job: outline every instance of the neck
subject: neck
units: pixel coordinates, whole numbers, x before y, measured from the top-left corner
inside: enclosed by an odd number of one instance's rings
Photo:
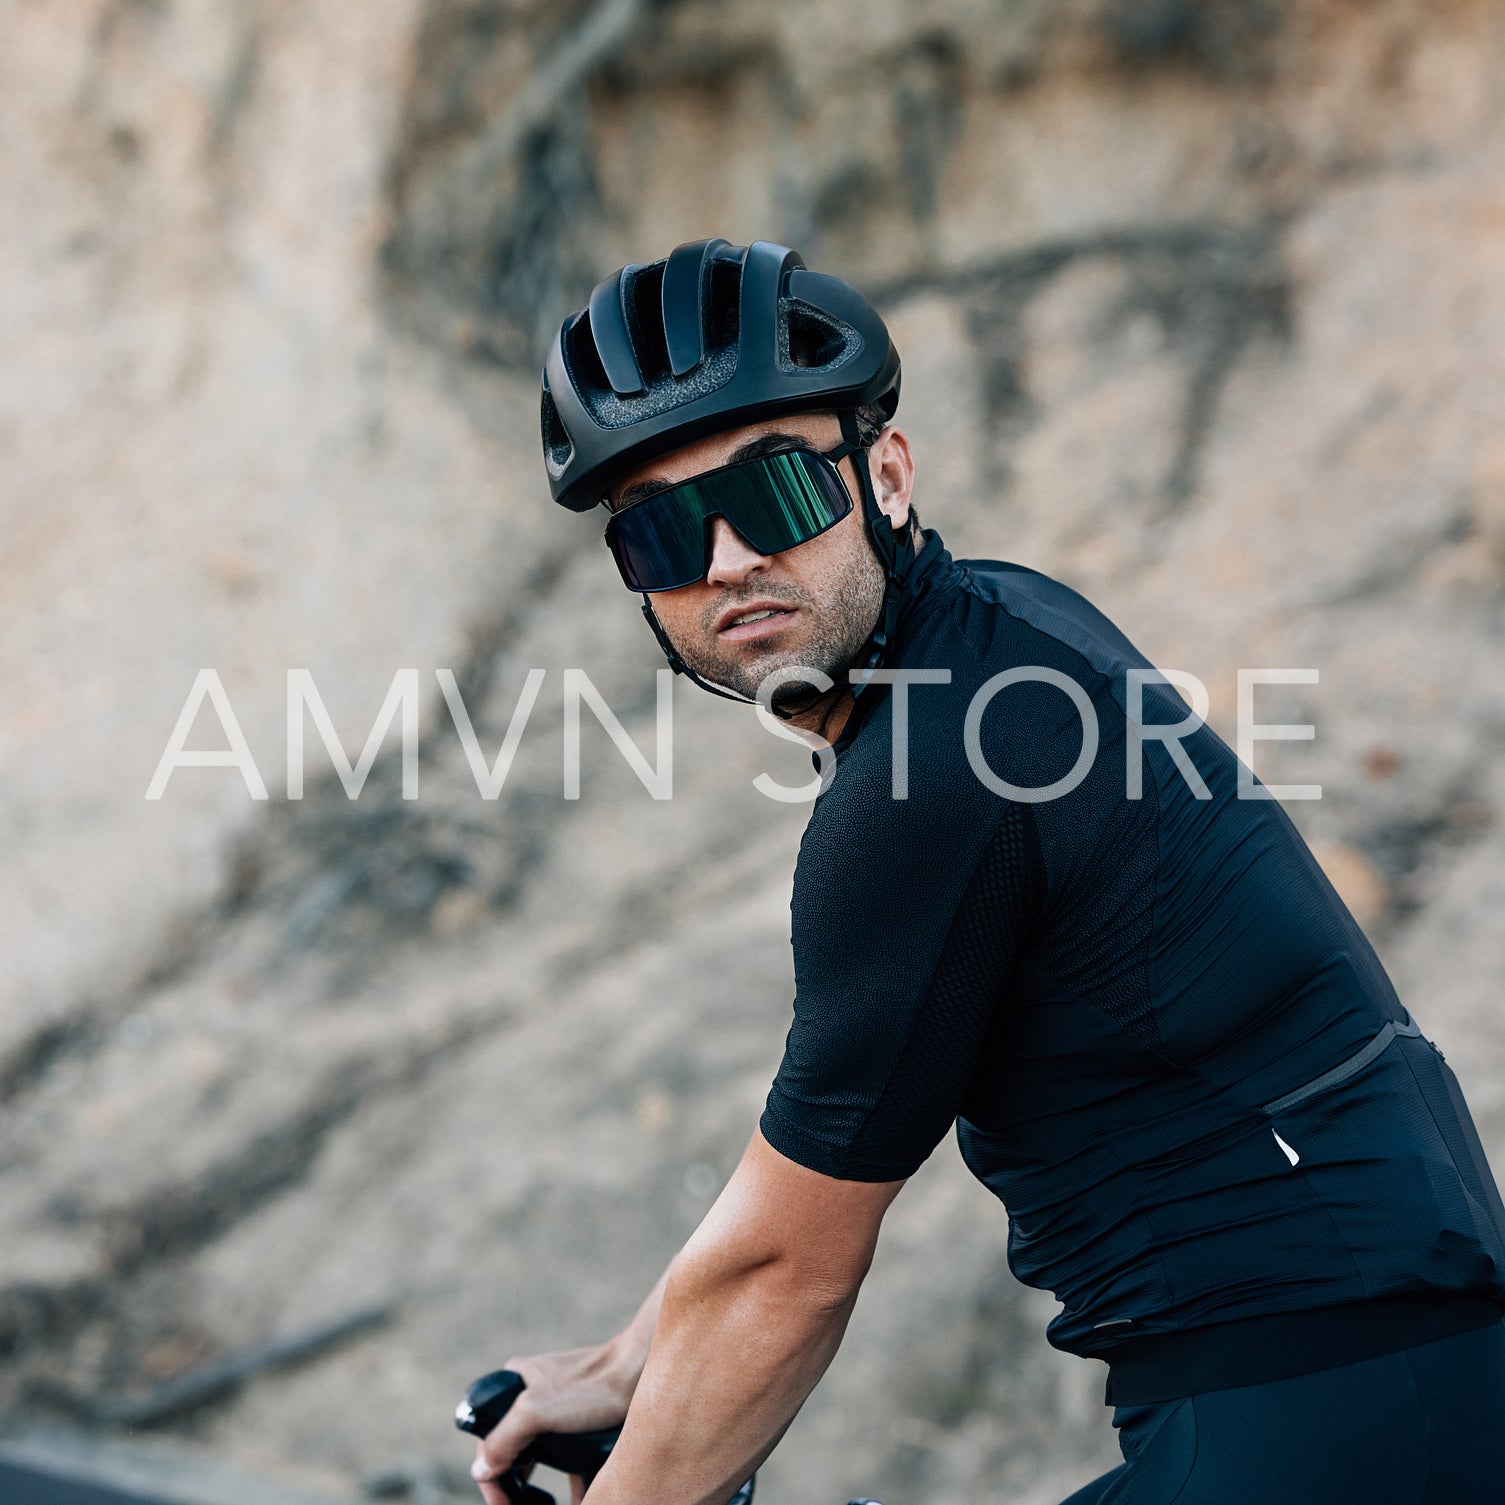
[[[789,712],[777,712],[788,724],[812,734],[828,743],[834,743],[840,735],[854,707],[854,698],[849,687],[838,685],[817,700]]]

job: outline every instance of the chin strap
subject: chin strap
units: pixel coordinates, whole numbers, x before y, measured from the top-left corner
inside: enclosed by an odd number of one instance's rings
[[[896,640],[900,605],[915,556],[912,531],[908,523],[896,530],[878,504],[864,447],[860,443],[855,414],[845,410],[839,415],[843,439],[854,448],[854,465],[862,497],[867,536],[885,574],[884,599],[875,628],[847,668],[870,670],[883,666]],[[644,593],[641,610],[674,673],[685,675],[692,683],[714,695],[748,705],[757,704],[756,700],[713,684],[694,671],[675,648],[653,612],[650,597]],[[854,700],[867,688],[870,681],[860,680],[848,686]]]
[[[861,458],[854,463],[862,495],[867,535],[885,574],[885,594],[877,623],[863,648],[848,667],[870,670],[883,666],[896,642],[900,607],[915,556],[912,531],[907,521],[897,530],[878,504],[866,458],[866,450],[858,446],[857,453]],[[844,439],[855,446],[860,444],[855,413],[844,410],[840,415],[841,431]],[[849,687],[854,700],[866,689],[871,681],[860,680]]]
[[[653,611],[649,596],[644,593],[641,609],[659,644],[672,671],[676,674],[683,674],[699,687],[714,695],[748,705],[757,704],[755,700],[718,686],[706,680],[690,667],[670,641]]]

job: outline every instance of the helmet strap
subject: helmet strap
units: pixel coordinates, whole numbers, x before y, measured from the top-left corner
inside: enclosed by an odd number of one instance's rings
[[[897,530],[878,504],[867,459],[867,449],[860,444],[855,411],[843,410],[840,415],[841,432],[845,440],[857,447],[853,462],[862,496],[868,538],[885,576],[884,599],[877,623],[865,646],[851,667],[870,670],[883,666],[896,644],[900,606],[915,555],[911,526],[907,523]],[[858,697],[871,681],[859,679],[851,684],[852,698]]]
[[[653,611],[649,596],[644,593],[641,609],[657,640],[674,674],[683,674],[694,684],[712,694],[743,704],[757,704],[754,700],[711,683],[692,669],[679,653],[666,634]]]

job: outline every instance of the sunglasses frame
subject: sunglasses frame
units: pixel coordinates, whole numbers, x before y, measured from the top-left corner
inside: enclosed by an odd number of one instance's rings
[[[829,450],[821,451],[810,445],[800,444],[718,467],[685,478],[613,512],[606,525],[603,536],[621,575],[623,571],[621,559],[613,543],[614,529],[618,519],[640,507],[649,505],[683,486],[698,485],[722,474],[793,454],[805,454],[821,461],[828,467],[847,499],[847,505],[840,515],[820,529],[774,553],[784,552],[819,536],[844,519],[858,504],[839,468],[840,462],[852,454],[863,452],[864,447],[848,439],[844,439]],[[706,545],[704,535],[705,524],[715,517],[722,517],[750,547],[757,548],[723,512],[707,511],[701,515],[702,543],[702,570],[694,579],[675,584],[647,587],[631,584],[622,576],[629,589],[644,596],[684,587],[705,580],[710,564],[710,549]]]

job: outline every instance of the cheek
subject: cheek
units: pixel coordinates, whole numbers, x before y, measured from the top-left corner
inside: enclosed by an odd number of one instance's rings
[[[806,545],[812,552],[804,563],[804,577],[812,589],[827,595],[848,595],[866,579],[876,562],[866,536],[863,523],[854,510],[838,524]]]
[[[660,624],[671,636],[684,633],[698,625],[704,609],[704,588],[693,585],[681,589],[651,594],[649,598],[653,610]]]

